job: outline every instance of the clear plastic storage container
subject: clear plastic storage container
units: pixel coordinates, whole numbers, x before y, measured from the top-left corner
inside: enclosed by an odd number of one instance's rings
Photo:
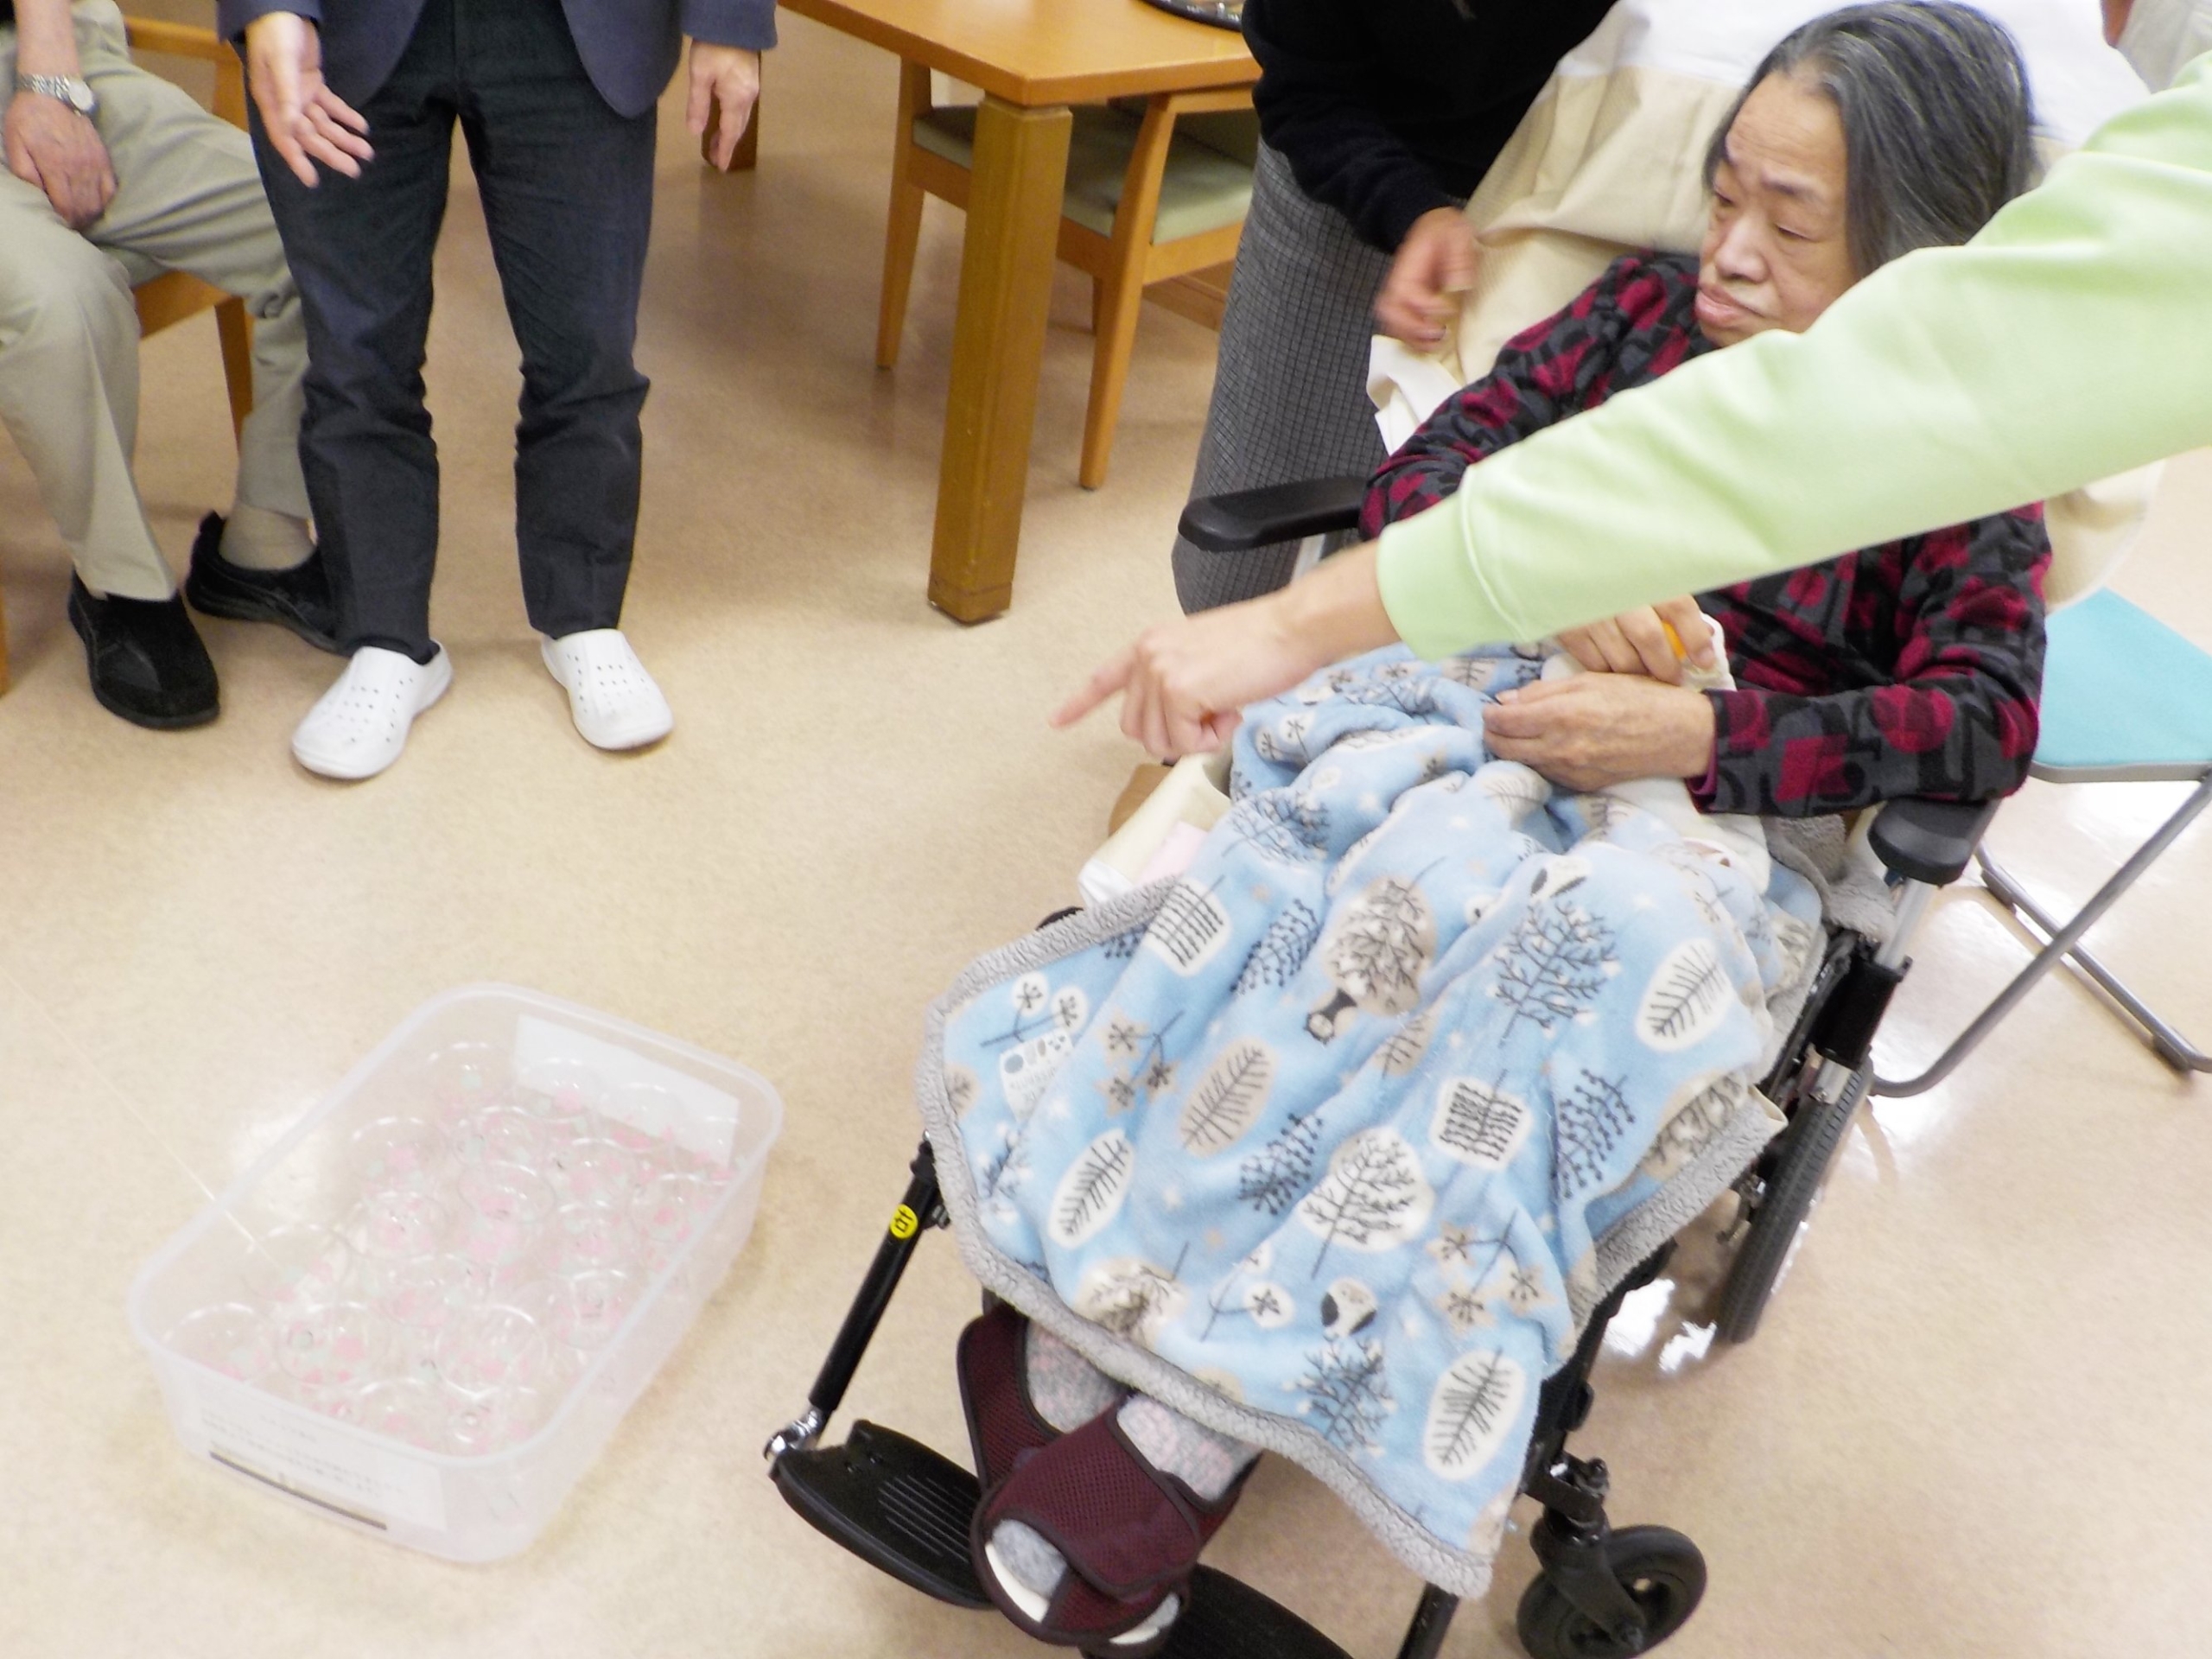
[[[237,1183],[166,1245],[137,1276],[128,1305],[134,1332],[151,1357],[175,1431],[192,1453],[372,1534],[454,1560],[485,1561],[516,1554],[534,1539],[687,1328],[748,1236],[783,1109],[772,1087],[749,1070],[622,1021],[524,990],[488,984],[451,990],[418,1009]]]

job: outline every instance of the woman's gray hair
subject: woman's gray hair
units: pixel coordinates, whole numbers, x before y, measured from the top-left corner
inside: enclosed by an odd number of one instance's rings
[[[1785,37],[1762,61],[1713,139],[1705,164],[1708,187],[1725,157],[1728,133],[1751,91],[1771,75],[1787,74],[1829,98],[1840,115],[1848,168],[1846,207],[1847,249],[1859,276],[1918,247],[1958,245],[1970,239],[2004,204],[2029,187],[2034,166],[2031,99],[2021,54],[2006,29],[1973,8],[1947,0],[1884,0],[1846,8],[1806,23]]]

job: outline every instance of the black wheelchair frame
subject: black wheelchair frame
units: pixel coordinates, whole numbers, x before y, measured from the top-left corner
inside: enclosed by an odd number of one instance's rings
[[[856,1421],[842,1444],[820,1444],[924,1233],[947,1225],[931,1147],[925,1141],[910,1166],[911,1179],[798,1416],[775,1433],[765,1447],[772,1478],[786,1502],[820,1532],[910,1587],[956,1606],[990,1608],[969,1559],[969,1521],[982,1493],[974,1473],[912,1438],[866,1421]],[[1523,1643],[1535,1659],[1594,1659],[1644,1652],[1673,1633],[1693,1612],[1705,1585],[1705,1565],[1694,1542],[1658,1526],[1613,1529],[1605,1510],[1610,1480],[1605,1463],[1569,1453],[1567,1440],[1586,1420],[1595,1396],[1589,1380],[1609,1323],[1628,1295],[1656,1276],[1672,1247],[1666,1246],[1633,1274],[1593,1313],[1572,1357],[1542,1385],[1520,1491],[1545,1506],[1530,1539],[1543,1570],[1524,1595],[1518,1617]],[[1300,1618],[1250,1586],[1202,1565],[1162,1659],[1348,1659],[1343,1649]],[[1458,1605],[1455,1596],[1426,1586],[1398,1651],[1399,1659],[1435,1659]]]
[[[1881,946],[1843,931],[1833,936],[1807,1004],[1763,1088],[1789,1122],[1737,1185],[1736,1253],[1719,1306],[1718,1333],[1738,1342],[1752,1334],[1872,1077],[1871,1046],[1885,1008],[1910,964],[1904,948],[1935,889],[1961,874],[1997,806],[1910,800],[1891,803],[1876,819],[1870,842],[1898,888],[1897,923]],[[799,1414],[766,1443],[771,1476],[785,1500],[817,1530],[908,1586],[956,1606],[990,1608],[969,1558],[969,1522],[982,1494],[970,1471],[896,1430],[860,1421],[840,1444],[821,1443],[924,1233],[947,1225],[931,1147],[925,1141],[910,1166],[910,1180]],[[1541,1569],[1517,1608],[1516,1632],[1531,1659],[1610,1659],[1649,1651],[1675,1632],[1696,1608],[1707,1581],[1704,1559],[1690,1539],[1662,1526],[1613,1528],[1605,1510],[1611,1485],[1605,1464],[1567,1450],[1595,1400],[1591,1376],[1608,1326],[1627,1297],[1658,1275],[1673,1248],[1667,1244],[1632,1274],[1592,1314],[1569,1360],[1542,1385],[1519,1491],[1543,1508],[1529,1537]],[[1349,1659],[1334,1642],[1257,1590],[1202,1564],[1162,1659]],[[1181,532],[1202,550],[1239,552],[1302,537],[1306,560],[1319,559],[1325,537],[1355,526],[1363,479],[1300,483],[1192,502]],[[1456,1610],[1458,1598],[1433,1585],[1425,1586],[1398,1649],[1398,1659],[1436,1659]]]

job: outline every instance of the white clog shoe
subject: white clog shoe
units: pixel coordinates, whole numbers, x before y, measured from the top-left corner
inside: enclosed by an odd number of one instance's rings
[[[663,694],[620,631],[600,628],[542,640],[541,656],[554,679],[568,691],[573,722],[585,740],[602,750],[626,750],[647,746],[666,736],[673,728],[673,714]]]
[[[404,653],[366,645],[354,653],[343,673],[299,724],[291,741],[294,757],[304,768],[325,777],[346,780],[367,779],[389,767],[403,752],[414,719],[443,696],[453,679],[449,655],[441,648],[428,664],[418,664]]]

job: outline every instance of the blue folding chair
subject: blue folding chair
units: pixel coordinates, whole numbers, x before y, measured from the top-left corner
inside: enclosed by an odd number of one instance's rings
[[[2050,616],[2041,711],[2041,732],[2031,775],[2050,783],[2183,781],[2197,785],[2176,810],[2071,920],[2061,925],[2035,903],[1984,849],[1976,854],[1989,893],[2047,943],[2024,969],[1923,1073],[1903,1081],[1876,1077],[1872,1092],[1889,1096],[1916,1095],[1941,1083],[2062,957],[2090,977],[2134,1020],[2156,1054],[2182,1073],[2212,1071],[2212,1058],[2159,1016],[2080,943],[2084,934],[2212,802],[2212,656],[2117,594],[2103,589]]]

